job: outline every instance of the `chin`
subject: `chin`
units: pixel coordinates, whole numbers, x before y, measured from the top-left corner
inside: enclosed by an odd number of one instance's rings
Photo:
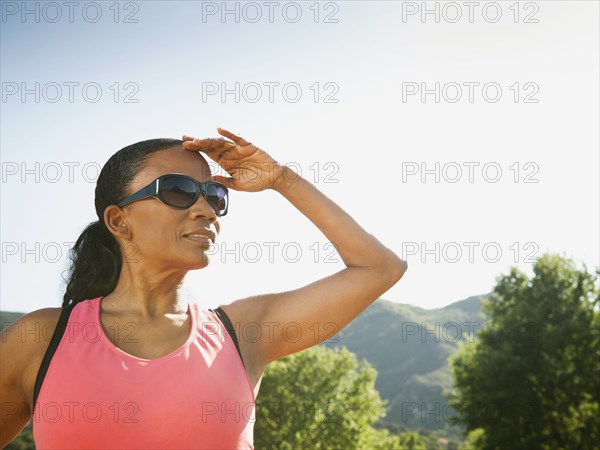
[[[196,270],[201,269],[209,265],[209,259],[207,256],[203,256],[203,258],[199,261],[195,261],[187,265],[188,270]]]

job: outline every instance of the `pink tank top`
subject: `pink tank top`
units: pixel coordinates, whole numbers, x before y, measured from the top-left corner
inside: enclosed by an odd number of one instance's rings
[[[167,355],[151,360],[135,357],[116,347],[105,334],[100,322],[100,303],[103,297],[81,301],[73,307],[66,330],[50,363],[36,402],[32,419],[34,442],[39,449],[253,449],[253,430],[255,419],[255,399],[251,383],[232,339],[215,313],[201,310],[196,303],[187,303],[192,325],[189,337],[181,347]]]

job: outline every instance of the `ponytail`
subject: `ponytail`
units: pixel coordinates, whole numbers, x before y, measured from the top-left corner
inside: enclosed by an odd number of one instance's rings
[[[120,246],[115,238],[108,230],[102,222],[97,221],[89,224],[80,235],[71,251],[71,263],[69,281],[63,299],[62,307],[84,300],[106,295],[113,291],[116,286],[122,265],[121,252]]]

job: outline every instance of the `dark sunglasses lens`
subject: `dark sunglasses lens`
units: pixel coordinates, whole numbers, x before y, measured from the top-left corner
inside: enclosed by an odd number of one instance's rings
[[[191,180],[178,177],[171,177],[173,178],[166,177],[160,185],[161,194],[165,202],[173,206],[185,208],[191,206],[195,201],[197,194],[195,183]]]
[[[213,208],[218,215],[222,215],[227,211],[228,199],[228,194],[227,189],[223,186],[218,184],[212,183],[207,184],[207,201]]]

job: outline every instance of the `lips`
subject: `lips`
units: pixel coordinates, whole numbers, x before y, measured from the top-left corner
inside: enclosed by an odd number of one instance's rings
[[[185,239],[187,239],[203,245],[210,246],[211,244],[210,238],[202,236],[185,236]]]
[[[182,236],[197,242],[204,242],[210,240],[214,244],[216,237],[214,233],[210,231],[205,229],[197,230],[185,234]]]

